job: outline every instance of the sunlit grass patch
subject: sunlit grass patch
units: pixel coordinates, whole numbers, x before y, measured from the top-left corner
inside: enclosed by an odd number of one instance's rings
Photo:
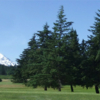
[[[94,88],[95,87],[87,89],[80,86],[78,86],[74,87],[74,92],[72,93],[70,89],[70,86],[66,85],[67,86],[63,86],[62,90],[60,93],[56,88],[55,90],[51,88],[47,88],[49,89],[47,91],[43,91],[45,90],[41,87],[35,88],[35,89],[31,87],[26,87],[24,84],[20,83],[12,83],[10,79],[3,79],[2,83],[1,81],[0,84],[0,100],[99,100],[100,98],[100,94],[96,94]]]

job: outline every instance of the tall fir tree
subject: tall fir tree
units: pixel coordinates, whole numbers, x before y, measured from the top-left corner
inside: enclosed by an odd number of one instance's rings
[[[13,80],[12,81],[17,83],[21,83],[20,82],[22,83],[25,82],[26,84],[28,76],[27,75],[27,67],[29,58],[28,55],[29,49],[24,49],[24,50],[20,56],[20,59],[17,59],[17,62],[18,64],[15,70],[15,72],[13,76]]]
[[[62,39],[65,39],[63,37],[69,33],[71,29],[70,30],[70,26],[71,26],[73,22],[67,22],[67,18],[65,18],[64,11],[64,9],[62,5],[61,7],[58,14],[58,21],[57,19],[55,23],[54,24],[54,28],[53,26],[54,31],[54,35],[55,39],[54,44],[55,44],[55,48],[53,48],[54,50],[55,57],[54,58],[55,66],[54,64],[55,68],[54,68],[56,71],[56,81],[58,81],[58,88],[60,92],[61,90],[61,85],[63,80],[63,76],[64,74],[62,70],[66,69],[65,68],[63,64],[63,48],[62,50],[63,44]]]
[[[18,58],[17,61],[18,65],[13,76],[13,80],[11,81],[16,82],[25,82],[26,84],[27,80],[28,79],[29,79],[32,74],[33,76],[33,73],[35,73],[32,69],[36,68],[34,66],[33,68],[32,62],[33,64],[33,59],[35,63],[36,57],[36,51],[38,47],[36,43],[35,36],[36,35],[34,35],[31,40],[28,44],[29,47],[26,49],[24,49],[24,50],[20,56],[19,60]]]
[[[50,47],[52,38],[52,32],[48,30],[50,29],[48,29],[49,27],[47,23],[44,25],[43,31],[38,31],[38,33],[36,34],[38,38],[37,43],[38,41],[38,50],[36,54],[37,58],[38,58],[37,61],[33,60],[33,64],[31,61],[31,65],[36,66],[34,65],[38,66],[36,67],[37,69],[35,70],[38,70],[32,78],[31,76],[30,82],[29,80],[28,85],[33,85],[35,87],[39,86],[43,86],[45,91],[46,90],[48,89],[46,88],[51,86],[52,88],[51,84],[52,78],[50,74],[50,70],[51,70],[49,62],[49,60],[48,56],[51,51]]]
[[[81,43],[80,44],[80,61],[79,70],[78,68],[79,73],[80,73],[78,78],[79,78],[80,81],[79,81],[78,85],[81,85],[82,87],[86,86],[87,89],[88,87],[93,85],[92,84],[89,80],[88,73],[87,71],[89,70],[87,70],[89,65],[88,60],[88,56],[89,58],[88,53],[87,46],[88,48],[87,42],[83,39]]]
[[[88,30],[92,32],[92,35],[88,36],[89,40],[87,41],[88,43],[88,53],[89,59],[88,57],[89,65],[88,71],[90,74],[89,75],[91,83],[94,85],[95,85],[95,89],[96,93],[99,93],[99,88],[98,90],[100,83],[100,79],[99,81],[100,75],[100,10],[97,11],[99,12],[95,14],[97,15],[95,18],[95,22],[93,26],[91,26],[91,28],[92,29]]]
[[[64,61],[66,69],[66,76],[65,74],[66,78],[65,76],[66,80],[65,81],[70,85],[72,93],[74,90],[73,89],[73,85],[76,85],[78,80],[78,76],[79,72],[78,74],[78,69],[80,61],[79,58],[80,60],[80,54],[79,56],[80,52],[79,44],[78,40],[78,36],[75,30],[72,29],[71,32],[67,33],[69,34],[65,36],[66,39],[64,43],[65,44],[64,48],[63,52],[64,50]]]

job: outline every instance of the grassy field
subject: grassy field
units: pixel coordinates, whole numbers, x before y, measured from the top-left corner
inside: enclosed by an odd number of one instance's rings
[[[57,91],[59,90],[54,90],[50,88],[49,87],[48,91],[44,91],[43,88],[39,87],[36,89],[31,88],[29,87],[25,87],[23,84],[13,83],[9,80],[11,79],[3,79],[2,83],[1,81],[0,84],[0,100],[100,100],[100,94],[96,94],[93,86],[93,88],[88,88],[90,89],[83,88],[79,86],[74,87],[74,91],[76,91],[72,93],[71,91],[70,93],[70,87],[68,86],[63,87],[61,92]]]

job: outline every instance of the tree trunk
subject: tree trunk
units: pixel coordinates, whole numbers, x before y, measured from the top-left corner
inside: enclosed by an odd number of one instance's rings
[[[59,84],[58,90],[61,91],[61,89],[62,85],[60,80],[58,80],[58,84]]]
[[[88,89],[88,87],[85,88]]]
[[[45,85],[44,90],[47,91],[47,86],[46,87]]]
[[[61,87],[59,86],[58,90],[61,91]]]
[[[95,85],[95,89],[96,93],[99,93],[98,85]]]
[[[72,84],[70,85],[71,87],[71,92],[74,92]]]

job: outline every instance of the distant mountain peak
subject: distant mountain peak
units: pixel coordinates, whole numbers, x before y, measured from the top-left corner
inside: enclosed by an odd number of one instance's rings
[[[10,66],[14,66],[16,64],[14,63],[3,55],[3,54],[0,53],[0,63],[1,65]]]
[[[4,57],[3,56],[0,52],[0,58]]]

